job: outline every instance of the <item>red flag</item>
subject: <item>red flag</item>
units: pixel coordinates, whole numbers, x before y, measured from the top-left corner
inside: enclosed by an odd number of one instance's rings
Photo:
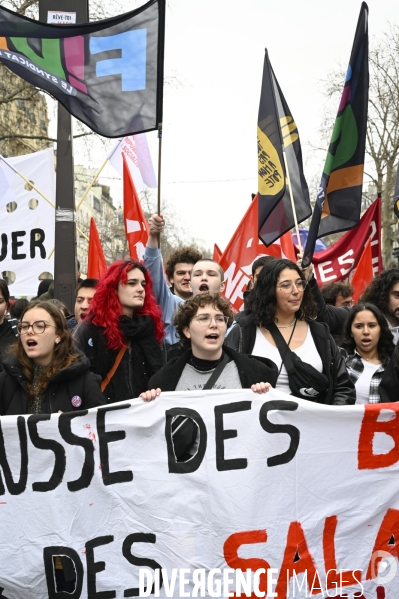
[[[371,238],[368,238],[357,267],[353,275],[351,282],[353,289],[352,297],[356,304],[364,290],[372,280],[374,276],[372,261],[372,257]]]
[[[230,302],[234,310],[239,311],[243,303],[243,293],[252,274],[252,263],[259,257],[263,255],[269,255],[279,258],[285,257],[285,253],[283,248],[280,244],[278,240],[267,248],[258,237],[258,197],[256,195],[227,246],[220,259],[219,263],[225,272],[225,276],[226,286],[223,294]]]
[[[87,278],[93,278],[100,279],[107,267],[106,261],[97,228],[95,223],[94,218],[90,218],[90,225],[89,244],[88,253],[88,261]]]
[[[140,203],[139,199],[124,153],[122,153],[123,159],[124,215],[124,221],[126,236],[129,245],[130,257],[134,260],[142,260],[149,233],[149,228]]]
[[[281,248],[282,256],[296,263],[296,255],[292,238],[290,231],[288,231],[283,235],[281,236],[279,240]]]
[[[358,264],[368,238],[371,238],[372,261],[374,276],[383,270],[381,250],[381,199],[377,198],[370,206],[363,215],[358,226],[345,233],[338,241],[325,250],[318,252],[313,255],[313,263],[315,270],[315,275],[319,283],[322,284],[332,281],[347,281]]]
[[[222,252],[217,244],[215,243],[214,245],[213,260],[217,262],[219,262],[220,259],[222,255]]]

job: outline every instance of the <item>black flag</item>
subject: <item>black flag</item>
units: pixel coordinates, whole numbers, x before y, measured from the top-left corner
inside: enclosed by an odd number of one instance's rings
[[[95,22],[70,25],[53,25],[41,23],[0,7],[0,60],[12,71],[33,85],[46,91],[63,104],[70,113],[100,135],[108,137],[120,137],[156,129],[162,121],[164,29],[165,0],[150,0],[143,7],[116,17]]]
[[[311,263],[316,241],[321,236],[348,230],[357,226],[360,220],[366,137],[369,81],[368,56],[368,5],[363,1],[361,8],[343,91],[326,159],[305,249],[302,265],[306,267]]]

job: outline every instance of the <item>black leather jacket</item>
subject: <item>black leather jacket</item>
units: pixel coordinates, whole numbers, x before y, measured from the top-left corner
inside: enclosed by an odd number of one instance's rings
[[[323,366],[323,373],[329,378],[329,387],[325,402],[326,404],[341,405],[351,405],[356,403],[356,393],[355,388],[349,377],[346,369],[345,362],[326,324],[313,321],[308,323],[318,352],[321,358]],[[256,333],[256,327],[251,314],[243,317],[227,336],[226,345],[234,349],[240,353],[251,354],[255,343]]]

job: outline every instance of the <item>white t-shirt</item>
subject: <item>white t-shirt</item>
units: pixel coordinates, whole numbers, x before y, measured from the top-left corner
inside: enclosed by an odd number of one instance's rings
[[[297,348],[292,350],[302,361],[312,365],[318,372],[323,373],[323,364],[314,342],[313,338],[310,331],[310,327],[308,327],[307,335],[303,344]],[[273,346],[263,335],[259,327],[257,326],[255,343],[252,351],[252,355],[268,358],[274,362],[279,370],[281,365],[282,360],[278,348]],[[288,376],[285,366],[283,365],[277,381],[276,388],[284,393],[291,394]]]
[[[375,372],[380,368],[381,364],[374,364],[369,362],[362,359],[362,361],[364,368],[362,373],[355,383],[356,395],[356,404],[369,404],[370,386],[372,377]]]

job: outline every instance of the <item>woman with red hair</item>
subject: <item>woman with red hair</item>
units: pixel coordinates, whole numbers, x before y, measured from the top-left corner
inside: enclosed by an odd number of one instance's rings
[[[162,367],[163,359],[161,344],[164,334],[161,311],[152,294],[152,283],[147,270],[142,264],[132,261],[121,260],[114,263],[108,268],[96,286],[96,292],[91,302],[89,314],[75,330],[74,338],[79,349],[89,358],[93,372],[100,375],[102,379],[102,389],[107,399],[107,404],[137,397],[148,388],[148,382],[152,375]]]

